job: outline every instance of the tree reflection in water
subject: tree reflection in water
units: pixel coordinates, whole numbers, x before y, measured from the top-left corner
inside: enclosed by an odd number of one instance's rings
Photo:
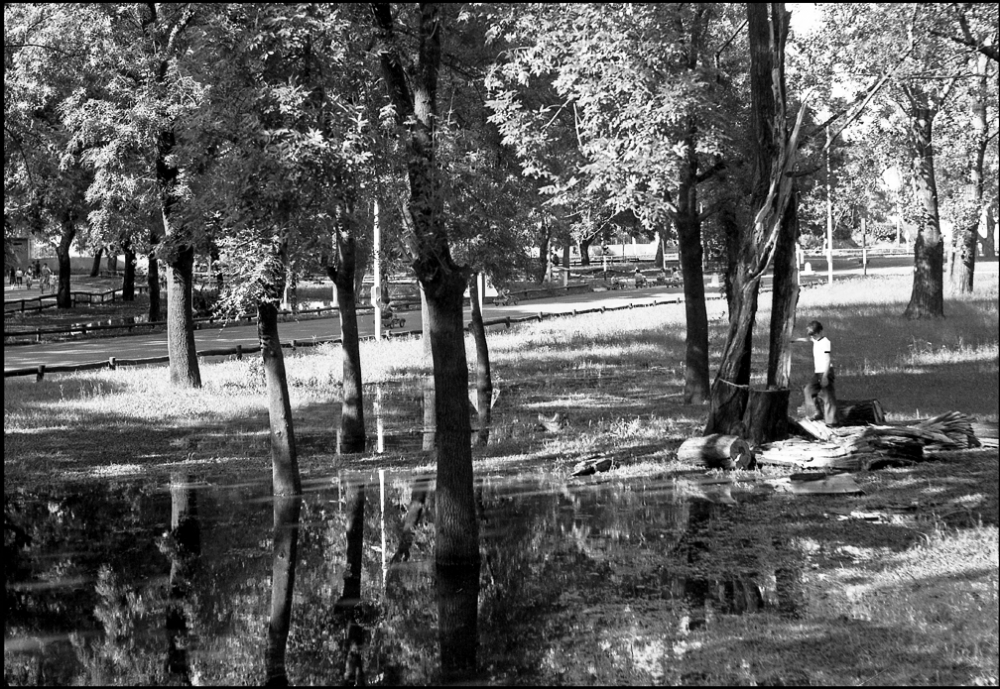
[[[291,623],[292,604],[295,579],[299,532],[299,523],[302,499],[299,495],[274,497],[273,510],[274,523],[273,536],[272,586],[270,616],[267,635],[266,662],[266,686],[287,686],[286,651]]]
[[[191,475],[176,472],[171,478],[170,488],[171,502],[171,529],[161,543],[161,549],[170,561],[169,584],[165,618],[167,645],[165,672],[172,682],[188,685],[192,684],[189,650],[189,634],[191,627],[189,620],[189,603],[191,596],[194,573],[201,551],[201,527],[198,517],[197,496]]]

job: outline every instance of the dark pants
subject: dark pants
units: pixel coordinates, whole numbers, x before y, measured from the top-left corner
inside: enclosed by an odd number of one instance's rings
[[[810,400],[818,415],[829,425],[837,424],[837,410],[834,383],[834,371],[832,366],[828,374],[828,384],[825,388],[822,384],[823,373],[815,373],[813,379],[804,389],[804,394],[808,404]]]

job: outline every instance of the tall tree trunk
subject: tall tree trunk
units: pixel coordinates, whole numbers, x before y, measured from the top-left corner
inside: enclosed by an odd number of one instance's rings
[[[470,565],[479,562],[478,527],[474,493],[468,391],[468,374],[463,325],[463,301],[469,270],[455,264],[451,256],[438,179],[440,174],[435,157],[436,93],[443,29],[437,4],[427,3],[419,7],[418,52],[412,83],[406,76],[389,4],[373,4],[371,8],[383,77],[398,116],[407,127],[407,161],[410,192],[407,208],[413,230],[414,269],[426,295],[434,373],[437,471],[436,558],[437,565]]]
[[[709,375],[708,327],[703,270],[703,254],[701,236],[701,225],[697,202],[697,154],[695,146],[695,129],[692,122],[684,140],[685,158],[681,166],[677,200],[677,211],[675,219],[680,245],[680,257],[684,286],[686,325],[686,354],[684,403],[702,404],[710,396]]]
[[[433,452],[437,442],[436,427],[436,397],[434,385],[434,377],[431,375],[424,378],[422,382],[422,405],[423,417],[422,440],[422,450],[426,452]]]
[[[753,157],[753,188],[751,194],[752,223],[741,235],[739,258],[732,287],[729,331],[718,374],[712,389],[712,402],[705,433],[744,434],[743,420],[749,396],[748,384],[752,351],[752,335],[756,314],[760,280],[773,254],[791,193],[791,179],[787,173],[793,164],[803,112],[799,116],[791,136],[786,138],[784,70],[784,49],[788,28],[788,16],[783,3],[748,3],[746,7],[751,61],[750,78],[752,102],[751,115],[751,140],[756,144]]]
[[[167,264],[168,301],[167,322],[167,340],[171,383],[181,387],[201,388],[201,380],[194,335],[193,305],[194,265],[194,249],[188,245],[177,249],[172,261]]]
[[[337,287],[338,307],[341,328],[342,372],[342,399],[340,423],[338,434],[338,454],[351,454],[364,452],[366,447],[366,437],[364,417],[362,377],[359,342],[359,331],[356,308],[355,279],[355,241],[351,228],[342,228],[337,230],[337,242],[339,259],[336,267],[328,267],[328,274]]]
[[[954,226],[954,261],[951,273],[951,282],[953,290],[958,293],[972,293],[974,285],[975,261],[979,230],[979,224],[984,208],[984,162],[989,143],[987,120],[986,98],[988,97],[986,71],[986,58],[980,54],[977,67],[980,76],[972,107],[972,128],[976,136],[976,144],[970,164],[967,197],[962,200],[960,210]]]
[[[93,261],[90,273],[90,278],[95,278],[99,277],[100,273],[100,267],[102,256],[104,251],[104,247],[99,247],[96,252]]]
[[[121,299],[125,302],[131,302],[135,300],[135,283],[136,253],[132,248],[132,244],[130,240],[123,241],[124,261],[124,266],[122,288],[123,294]]]
[[[258,320],[258,333],[267,388],[270,432],[270,450],[272,465],[273,491],[276,496],[298,495],[301,488],[287,379],[278,331],[278,311],[275,300],[266,301],[262,300],[257,304]]]
[[[276,493],[274,497],[273,514],[273,549],[271,603],[265,660],[266,686],[284,687],[289,685],[286,668],[286,648],[291,625],[291,618],[297,559],[297,549],[301,502],[301,495],[280,495]]]
[[[486,446],[488,442],[491,420],[491,406],[493,390],[488,345],[485,328],[479,302],[479,276],[477,272],[471,276],[470,295],[472,306],[470,330],[474,339],[477,356],[476,381],[477,392],[479,429],[477,442],[481,446]]]
[[[910,301],[904,313],[905,318],[912,319],[939,318],[944,316],[943,282],[944,248],[940,227],[934,166],[934,156],[932,138],[932,124],[935,113],[930,106],[916,102],[912,106],[910,114],[910,132],[914,148],[916,168],[914,180],[920,206],[917,233],[914,243],[914,259],[915,265],[913,287]],[[922,94],[913,94],[923,100]]]
[[[220,263],[221,255],[217,244],[214,240],[209,243],[209,253],[211,264],[210,269],[214,275],[216,286],[216,290],[220,296],[224,288],[224,274]]]
[[[117,249],[119,248],[112,245],[109,245],[106,256],[106,267],[109,277],[114,276],[117,272]]]
[[[168,268],[167,315],[167,339],[171,383],[181,387],[201,388],[201,380],[195,345],[193,317],[194,249],[184,236],[182,228],[175,226],[174,210],[178,199],[176,189],[179,170],[168,161],[174,152],[176,141],[174,132],[168,129],[160,132],[155,167],[160,200],[161,215],[164,231],[164,241],[167,251],[165,262]],[[166,69],[165,62],[160,68]]]
[[[768,388],[788,388],[790,384],[791,340],[795,324],[795,316],[799,294],[796,249],[799,232],[797,213],[797,196],[794,188],[781,223],[776,245],[773,266],[773,287],[767,379]]]
[[[75,218],[71,215],[67,215],[63,222],[59,245],[57,247],[58,273],[57,308],[72,308],[70,248],[77,232]]]
[[[188,652],[190,627],[186,605],[191,598],[194,569],[201,552],[201,534],[196,493],[191,475],[179,472],[172,474],[170,483],[171,505],[171,529],[169,534],[170,542],[167,549],[171,564],[169,579],[169,594],[166,607],[165,626],[167,641],[167,649],[165,667],[167,674],[180,685],[191,685],[191,666]]]

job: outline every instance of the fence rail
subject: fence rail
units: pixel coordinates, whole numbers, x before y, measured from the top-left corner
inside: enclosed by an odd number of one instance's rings
[[[4,303],[4,314],[5,318],[15,313],[37,312],[43,310],[56,307],[57,294],[52,294],[26,299],[8,301]],[[79,303],[84,303],[89,305],[105,303],[109,301],[113,303],[119,300],[123,292],[120,288],[103,292],[90,292],[74,291],[70,292],[71,300],[71,306],[75,306]],[[135,290],[137,294],[144,294],[149,288],[144,285],[136,285]],[[33,302],[39,302],[34,306],[27,306]],[[13,308],[9,308],[10,305],[18,305]]]

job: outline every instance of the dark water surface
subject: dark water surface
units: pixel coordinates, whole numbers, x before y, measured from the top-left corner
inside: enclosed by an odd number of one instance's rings
[[[478,572],[436,571],[433,565],[434,484],[425,477],[377,472],[309,478],[303,499],[276,504],[266,482],[226,486],[178,472],[168,485],[138,481],[81,483],[33,491],[5,490],[5,680],[12,684],[198,683],[261,684],[284,667],[293,684],[419,684],[443,681],[494,683],[561,683],[582,667],[625,683],[662,678],[674,641],[720,614],[738,614],[771,608],[794,613],[797,572],[778,537],[767,543],[742,531],[744,505],[761,497],[712,486],[692,490],[674,482],[578,482],[486,480],[476,485],[480,510],[482,564]],[[277,658],[283,623],[288,626],[287,656]]]

